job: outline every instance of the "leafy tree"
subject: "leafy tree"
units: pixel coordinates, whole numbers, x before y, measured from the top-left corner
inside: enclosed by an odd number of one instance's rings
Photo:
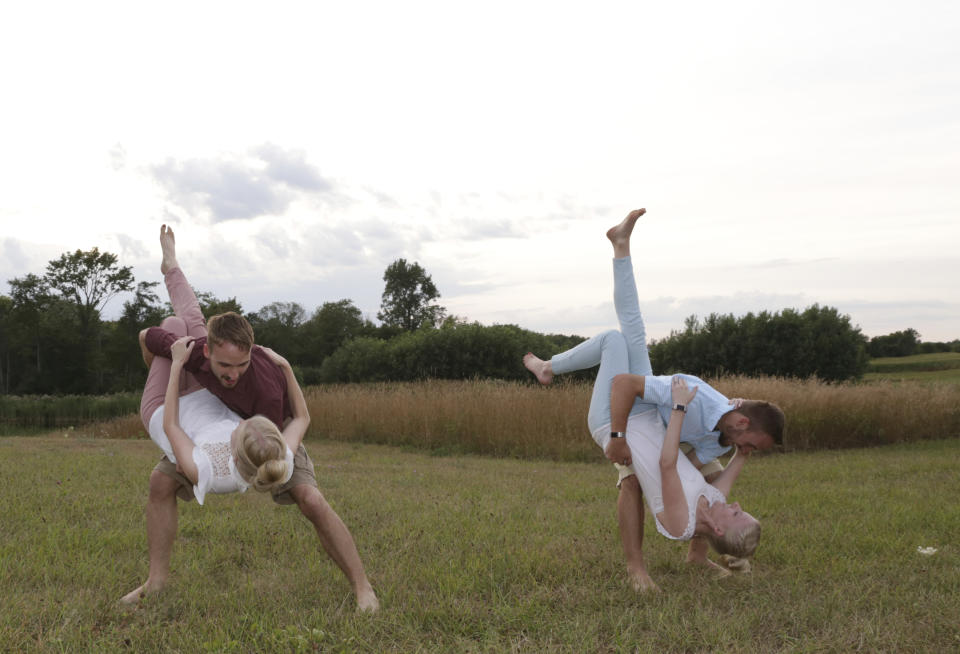
[[[383,278],[386,283],[382,296],[381,309],[377,316],[386,326],[399,328],[405,331],[412,331],[427,325],[435,326],[441,323],[446,313],[445,308],[432,303],[441,296],[430,276],[418,263],[409,264],[401,257],[389,265],[385,271]]]
[[[363,335],[372,335],[375,330],[373,323],[362,316],[361,310],[348,299],[343,299],[335,302],[327,302],[317,309],[311,317],[302,327],[302,335],[304,346],[302,361],[303,365],[318,366],[329,356],[348,340]]]
[[[234,296],[225,300],[219,299],[210,292],[195,292],[202,312],[205,318],[209,319],[212,316],[232,311],[239,314],[243,315],[242,307]],[[170,313],[173,313],[171,306]]]
[[[138,339],[139,332],[145,328],[159,325],[166,316],[173,312],[166,310],[155,291],[159,282],[139,282],[136,288],[133,299],[124,302],[122,314],[116,322],[106,325],[108,335],[107,339],[106,354],[108,365],[113,372],[108,390],[117,391],[139,387],[143,383],[147,370],[143,364]]]
[[[78,319],[78,345],[83,368],[75,373],[91,384],[90,389],[97,390],[103,383],[103,371],[101,357],[101,334],[100,327],[101,311],[108,302],[119,293],[134,290],[134,280],[131,267],[117,265],[117,255],[94,248],[87,251],[77,250],[72,253],[66,253],[48,263],[44,279],[51,290],[56,291],[61,299],[73,305]]]
[[[256,343],[272,348],[291,360],[299,361],[301,349],[297,335],[300,327],[304,322],[306,313],[304,308],[299,304],[294,302],[274,302],[247,316],[255,332]]]
[[[683,372],[701,375],[739,374],[802,377],[816,376],[828,380],[840,380],[860,377],[866,366],[865,339],[858,328],[852,327],[848,316],[841,316],[835,308],[814,305],[801,312],[789,308],[780,313],[764,312],[742,316],[712,314],[702,321],[693,316],[686,319],[684,331],[672,332],[669,338],[651,344],[650,353],[654,371],[660,374]]]
[[[871,338],[868,345],[868,352],[871,357],[892,357],[909,356],[917,353],[920,345],[920,334],[911,327],[906,330],[894,332],[890,334]]]
[[[107,252],[102,253],[95,247],[88,251],[77,250],[72,253],[65,253],[58,259],[49,262],[44,279],[51,289],[57,291],[62,298],[73,303],[77,308],[81,331],[85,335],[89,335],[92,325],[100,319],[100,312],[107,303],[120,292],[133,290],[134,280],[131,266],[117,266],[117,256]]]
[[[26,357],[38,375],[41,369],[43,360],[42,341],[40,325],[43,313],[51,300],[50,289],[45,279],[31,273],[21,278],[15,278],[8,281],[11,291],[12,303],[10,321],[10,337],[13,342],[12,347],[20,346],[21,353],[25,348],[32,353]]]
[[[12,311],[13,313],[13,300],[9,297],[4,295],[0,295],[0,393],[7,394],[10,390],[10,366],[12,350],[12,344],[10,336],[13,326]]]

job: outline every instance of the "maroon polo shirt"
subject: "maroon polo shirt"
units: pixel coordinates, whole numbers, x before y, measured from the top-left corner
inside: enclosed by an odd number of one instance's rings
[[[292,417],[292,411],[288,401],[286,380],[283,372],[262,349],[256,346],[252,349],[250,366],[239,378],[237,384],[231,388],[224,387],[211,369],[209,360],[203,355],[203,346],[208,341],[206,337],[194,338],[195,345],[183,367],[195,376],[198,382],[243,418],[249,418],[255,415],[264,415],[282,429],[285,418]],[[178,337],[173,333],[158,327],[150,327],[147,332],[145,342],[147,349],[155,355],[171,359],[170,347]]]

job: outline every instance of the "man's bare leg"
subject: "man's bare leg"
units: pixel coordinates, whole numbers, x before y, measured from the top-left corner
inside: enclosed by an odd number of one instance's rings
[[[528,352],[523,358],[523,364],[529,371],[533,373],[541,384],[548,385],[552,382],[554,375],[550,361],[545,361]]]
[[[354,541],[348,529],[336,513],[329,505],[318,489],[310,485],[302,484],[291,489],[291,494],[305,517],[313,524],[324,549],[331,558],[344,573],[351,585],[357,601],[357,609],[362,612],[376,612],[379,607],[379,601],[366,575]]]
[[[630,255],[630,239],[635,223],[646,212],[645,208],[632,211],[625,217],[621,223],[609,229],[606,233],[607,238],[610,240],[613,246],[615,258],[623,258]]]
[[[647,572],[642,550],[644,510],[641,488],[636,476],[632,475],[622,480],[617,503],[617,513],[622,545],[627,563],[628,578],[634,590],[640,592],[660,590]]]
[[[169,576],[171,553],[177,530],[178,518],[176,493],[179,487],[179,483],[164,473],[154,470],[150,478],[150,490],[146,513],[149,566],[148,580],[142,585],[121,598],[121,603],[128,605],[136,605],[144,596],[158,592],[164,587]]]

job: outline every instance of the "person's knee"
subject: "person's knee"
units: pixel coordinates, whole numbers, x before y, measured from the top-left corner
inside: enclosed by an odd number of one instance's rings
[[[155,469],[151,474],[149,482],[149,498],[150,502],[175,500],[177,491],[180,485],[179,482],[168,475]]]
[[[298,507],[305,516],[314,521],[319,520],[323,520],[326,516],[332,510],[318,489],[309,485],[302,484],[291,489],[291,494],[296,502]]]
[[[611,329],[600,333],[599,338],[605,340],[613,338],[614,339],[623,339],[622,335],[620,331],[615,329]]]
[[[169,316],[161,322],[160,327],[167,331],[179,336],[187,336],[187,327],[185,322],[183,319],[176,316]]]
[[[621,492],[625,492],[640,495],[642,494],[642,490],[636,475],[629,475],[621,480],[620,486]]]

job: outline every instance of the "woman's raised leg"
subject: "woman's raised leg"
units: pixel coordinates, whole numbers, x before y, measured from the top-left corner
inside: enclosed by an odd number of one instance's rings
[[[646,340],[644,323],[640,309],[630,250],[630,239],[637,220],[645,213],[645,209],[631,211],[621,223],[609,230],[606,235],[613,245],[615,257],[613,261],[614,293],[614,304],[621,330],[627,345],[630,362],[630,373],[638,375],[652,375],[652,370]]]

